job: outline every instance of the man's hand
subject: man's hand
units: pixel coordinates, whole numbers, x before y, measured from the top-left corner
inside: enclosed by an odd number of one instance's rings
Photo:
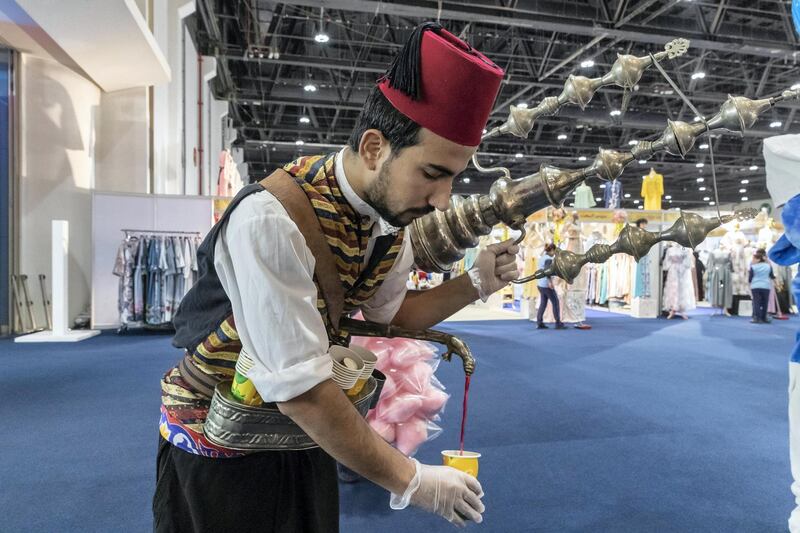
[[[393,495],[391,503],[392,508],[397,509],[403,508],[409,503],[428,511],[439,515],[459,527],[464,527],[468,520],[478,523],[482,522],[482,514],[485,508],[481,500],[483,493],[480,483],[474,478],[449,466],[441,466],[423,465],[414,460],[416,468],[416,474],[402,496]]]
[[[519,251],[519,247],[510,239],[499,243],[491,244],[479,253],[473,266],[469,271],[469,275],[482,300],[486,301],[491,294],[503,288],[511,281],[518,278],[519,274],[516,264],[516,255]]]

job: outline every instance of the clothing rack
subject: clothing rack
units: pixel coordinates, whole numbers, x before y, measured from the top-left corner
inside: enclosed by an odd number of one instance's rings
[[[121,229],[127,238],[131,234],[155,234],[173,236],[185,235],[189,235],[200,236],[200,232],[196,231],[175,231],[153,230],[129,229]]]

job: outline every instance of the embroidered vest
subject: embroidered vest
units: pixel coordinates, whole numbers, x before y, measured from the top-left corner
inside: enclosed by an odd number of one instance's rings
[[[232,376],[242,346],[237,332],[230,302],[221,287],[213,263],[213,252],[219,232],[232,211],[244,197],[264,189],[260,184],[253,184],[240,192],[198,249],[199,281],[184,298],[175,316],[176,336],[172,343],[185,349],[193,364],[189,365],[182,363],[169,371],[162,380],[162,401],[160,431],[164,438],[190,452],[212,456],[236,455],[209,443],[201,433],[209,403],[208,388],[213,389],[214,383]],[[348,203],[340,189],[334,173],[335,154],[303,157],[285,166],[284,170],[293,176],[306,194],[317,216],[325,238],[335,258],[336,268],[345,293],[344,313],[355,311],[375,294],[394,264],[403,242],[403,230],[394,236],[382,258],[376,244],[370,263],[365,265],[364,258],[374,222],[364,223]],[[346,333],[333,331],[324,299],[320,295],[319,284],[315,276],[318,292],[317,307],[326,326],[331,343],[347,344]]]

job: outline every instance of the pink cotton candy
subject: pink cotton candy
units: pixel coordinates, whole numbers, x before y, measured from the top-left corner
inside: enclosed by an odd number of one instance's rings
[[[438,413],[443,407],[449,397],[445,392],[435,387],[429,387],[423,396],[422,411],[427,417],[431,417]]]
[[[400,388],[410,393],[417,394],[422,394],[429,386],[433,370],[429,364],[423,362],[419,362],[412,367],[398,371],[398,384]]]
[[[401,339],[392,339],[391,359],[393,364],[396,368],[405,368],[413,365],[422,360],[428,360],[432,358],[435,353],[428,343],[420,341]]]
[[[390,375],[386,375],[386,379],[383,387],[380,394],[380,398],[383,399],[389,398],[395,395],[397,391],[397,385],[395,379]]]
[[[422,397],[406,394],[396,394],[394,397],[388,398],[385,402],[381,402],[378,408],[377,418],[388,423],[397,423],[404,422],[416,414],[421,407],[422,401]]]
[[[413,417],[404,423],[398,424],[395,429],[396,439],[396,447],[402,453],[409,456],[415,453],[421,444],[427,440],[427,421],[417,417]]]
[[[370,422],[370,426],[386,441],[390,443],[394,442],[396,437],[395,424],[388,423],[379,419],[377,419]]]

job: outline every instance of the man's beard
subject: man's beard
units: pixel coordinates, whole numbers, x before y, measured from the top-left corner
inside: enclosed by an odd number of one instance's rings
[[[392,159],[391,158],[382,164],[377,179],[366,189],[367,202],[388,223],[395,227],[405,227],[415,219],[423,216],[435,210],[431,205],[424,208],[415,208],[397,212],[392,209],[388,203],[389,199],[388,194],[390,178],[388,166]]]

